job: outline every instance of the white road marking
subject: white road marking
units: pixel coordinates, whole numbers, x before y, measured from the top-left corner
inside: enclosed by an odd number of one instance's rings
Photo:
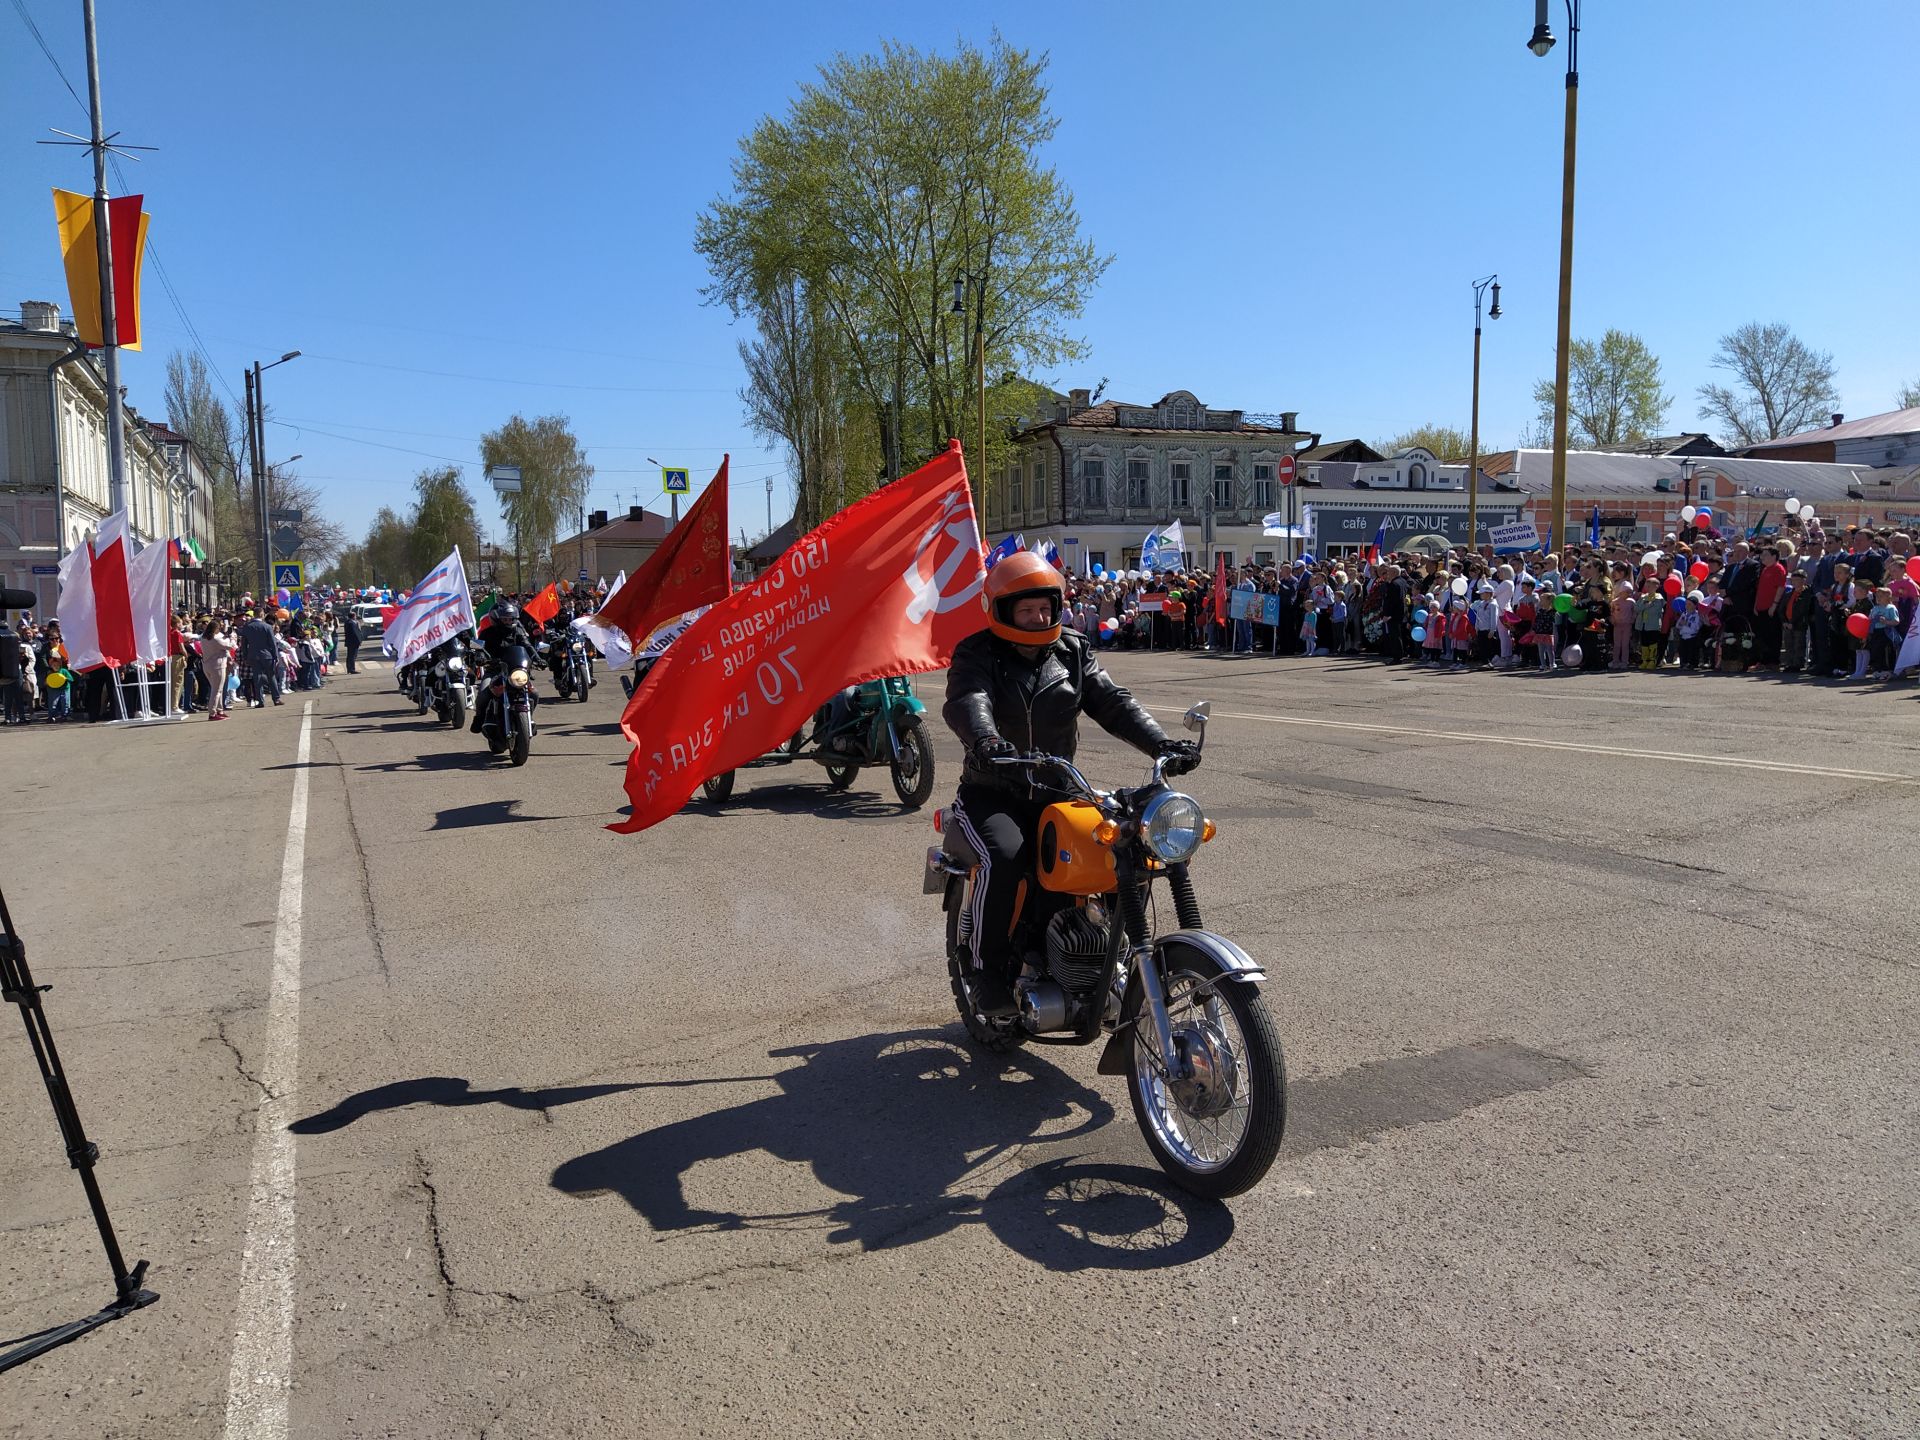
[[[224,1433],[231,1440],[284,1440],[288,1433],[292,1351],[291,1338],[295,1258],[295,1138],[288,1128],[298,1077],[299,1016],[304,850],[307,813],[312,701],[303,710],[281,878],[263,1049],[257,1074],[265,1096],[256,1114],[248,1209]]]
[[[1887,772],[1877,772],[1736,757],[1697,754],[1471,732],[1455,732],[1295,716],[1215,710],[1212,717],[1380,734],[1652,760],[1703,766],[1748,769],[1775,773],[1920,786],[1920,777]],[[1163,713],[1176,713],[1174,707],[1155,707]]]

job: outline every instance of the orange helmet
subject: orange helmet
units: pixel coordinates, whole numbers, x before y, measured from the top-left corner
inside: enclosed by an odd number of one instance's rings
[[[988,603],[988,627],[995,635],[1014,643],[1033,646],[1047,646],[1059,638],[1064,605],[1064,582],[1056,570],[1035,552],[1017,551],[994,565],[986,574],[985,593]],[[1013,625],[1012,614],[1015,601],[1034,596],[1046,596],[1051,602],[1051,625],[1038,631],[1022,629]]]

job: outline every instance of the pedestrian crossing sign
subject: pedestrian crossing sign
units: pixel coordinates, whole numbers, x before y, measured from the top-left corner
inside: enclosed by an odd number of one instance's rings
[[[273,567],[273,587],[295,590],[304,588],[304,562],[274,562]]]
[[[690,494],[690,471],[682,467],[662,467],[663,487],[664,492],[670,494]]]

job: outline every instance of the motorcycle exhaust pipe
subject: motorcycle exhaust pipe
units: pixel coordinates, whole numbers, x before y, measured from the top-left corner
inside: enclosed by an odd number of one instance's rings
[[[1023,1021],[1031,1032],[1041,1033],[1068,1029],[1068,1006],[1066,996],[1061,986],[1051,981],[1037,981],[1023,988],[1019,996],[1019,1005]]]

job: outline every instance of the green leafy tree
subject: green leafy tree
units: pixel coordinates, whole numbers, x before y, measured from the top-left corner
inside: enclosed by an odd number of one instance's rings
[[[1723,336],[1710,365],[1730,372],[1736,378],[1730,387],[1709,383],[1698,388],[1702,418],[1719,421],[1723,427],[1722,441],[1732,449],[1808,430],[1821,422],[1839,405],[1832,354],[1814,351],[1780,323],[1762,325],[1750,322]]]
[[[1429,423],[1408,430],[1374,447],[1382,454],[1391,456],[1399,451],[1417,446],[1428,450],[1443,462],[1463,462],[1469,457],[1471,436],[1468,431],[1447,426]],[[1481,438],[1482,454],[1489,448],[1488,437],[1483,434]]]
[[[414,565],[411,526],[389,506],[382,506],[373,519],[361,547],[369,574],[367,583],[399,588],[410,587],[420,576]]]
[[[1659,433],[1673,398],[1662,391],[1659,360],[1637,335],[1610,328],[1597,343],[1589,339],[1573,339],[1569,353],[1568,438],[1572,449],[1628,443]],[[1534,394],[1546,432],[1551,437],[1556,388],[1552,377],[1538,381]]]
[[[517,414],[501,427],[482,436],[481,455],[485,466],[518,466],[522,473],[522,491],[501,497],[502,514],[510,526],[528,578],[549,568],[552,545],[562,526],[575,524],[586,499],[593,471],[565,416],[555,415],[529,420]]]
[[[416,575],[423,575],[457,546],[461,548],[463,561],[471,561],[478,553],[478,518],[474,498],[463,483],[460,468],[451,465],[419,472],[414,483],[416,501],[410,518],[412,563]]]
[[[835,57],[781,118],[766,117],[741,143],[731,196],[716,201],[699,219],[695,244],[713,276],[706,298],[755,319],[775,362],[805,359],[808,383],[795,385],[792,365],[773,364],[774,387],[749,356],[749,413],[793,449],[803,513],[817,513],[834,475],[834,445],[814,442],[802,459],[791,435],[825,435],[816,414],[828,395],[850,422],[872,428],[885,474],[899,474],[953,437],[972,438],[981,417],[977,378],[982,346],[987,374],[1050,369],[1082,357],[1085,345],[1066,331],[1110,261],[1082,236],[1071,193],[1039,156],[1057,128],[1043,80],[1046,61],[995,39],[986,50],[963,44],[949,57],[890,43],[877,55]],[[1002,469],[1009,441],[990,392],[988,455],[970,457],[975,479]]]

